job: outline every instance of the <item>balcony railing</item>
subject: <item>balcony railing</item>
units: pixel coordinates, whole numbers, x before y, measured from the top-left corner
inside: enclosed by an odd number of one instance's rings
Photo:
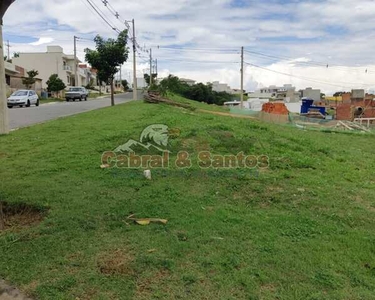
[[[72,72],[72,68],[70,66],[66,65],[64,65],[63,68],[63,70]]]

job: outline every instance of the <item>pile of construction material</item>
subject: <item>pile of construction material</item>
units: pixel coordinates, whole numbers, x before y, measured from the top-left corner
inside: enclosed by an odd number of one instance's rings
[[[351,131],[369,132],[371,132],[369,129],[364,126],[358,124],[353,122],[347,121],[339,121],[334,128],[337,129],[341,129]]]
[[[162,103],[170,105],[184,108],[192,110],[196,110],[191,105],[173,101],[169,99],[165,98],[162,97],[159,92],[153,91],[149,91],[146,95],[145,93],[144,100],[145,102],[150,103],[157,104]]]

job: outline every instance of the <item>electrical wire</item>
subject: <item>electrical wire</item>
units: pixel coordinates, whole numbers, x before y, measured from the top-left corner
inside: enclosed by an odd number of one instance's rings
[[[181,60],[175,59],[163,59],[163,61],[173,62],[186,63],[205,63],[222,64],[239,64],[239,62],[237,61],[211,61],[193,60],[189,60],[179,59]]]
[[[105,7],[123,24],[125,24],[125,25],[128,30],[128,34],[129,40],[133,42],[136,48],[137,49],[143,52],[149,53],[149,51],[145,48],[147,47],[141,47],[138,43],[135,37],[133,37],[131,33],[130,26],[129,22],[125,19],[121,17],[121,16],[114,8],[110,3],[108,0],[101,0]]]
[[[371,74],[375,74],[375,72],[372,72],[367,69],[369,68],[360,68],[360,70],[348,69],[347,68],[349,67],[344,67],[337,65],[322,62],[314,61],[295,61],[295,58],[293,58],[285,56],[279,56],[268,54],[263,53],[255,51],[245,50],[245,52],[253,55],[268,58],[274,59],[276,61],[284,60],[291,61],[297,64],[308,65],[316,67],[323,67],[329,69],[335,68],[334,69],[346,72],[356,72],[365,71],[365,73]]]
[[[243,62],[247,65],[248,65],[264,70],[278,74],[295,78],[299,79],[316,83],[328,85],[343,88],[353,88],[351,87],[338,84],[335,84],[331,82],[327,82],[316,79],[301,76],[297,76],[292,74],[285,73],[280,71],[278,71],[263,67],[253,64],[247,62]],[[357,83],[346,83],[344,84],[349,84],[365,86],[368,84]],[[368,86],[372,86],[370,84]]]
[[[226,49],[222,48],[202,48],[184,47],[173,47],[161,46],[157,46],[158,49],[161,49],[171,51],[186,51],[211,52],[217,53],[218,52],[223,53],[228,52],[239,53],[239,50],[237,49],[230,48]]]
[[[120,30],[119,30],[114,26],[104,17],[102,12],[101,11],[95,4],[96,3],[91,2],[91,0],[86,0],[89,4],[94,10],[97,14],[110,28],[118,33],[120,33]]]

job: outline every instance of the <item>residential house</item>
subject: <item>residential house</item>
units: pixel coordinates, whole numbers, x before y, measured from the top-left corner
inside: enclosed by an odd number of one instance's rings
[[[180,77],[180,81],[187,84],[187,85],[192,86],[196,83],[196,81],[191,79],[181,78]]]
[[[10,94],[11,92],[11,88],[10,86],[11,82],[11,78],[14,76],[16,76],[20,73],[16,70],[16,66],[9,62],[5,61],[4,60],[5,68],[5,74],[7,94]]]
[[[24,53],[20,53],[18,58],[13,58],[13,63],[24,67],[29,70],[36,70],[39,72],[39,76],[43,81],[43,88],[47,87],[46,83],[52,74],[57,74],[60,79],[64,82],[66,86],[75,86],[75,81],[74,66],[76,63],[77,67],[77,86],[87,85],[87,74],[85,73],[85,69],[78,67],[81,62],[79,59],[74,60],[74,55],[70,55],[64,54],[62,46],[47,46],[47,52]]]
[[[20,89],[26,89],[29,87],[26,87],[23,83],[23,79],[27,77],[28,77],[26,69],[20,66],[14,64],[10,62],[6,61],[5,64],[5,69],[6,87],[7,91],[6,91],[8,95],[13,92]],[[41,95],[42,87],[42,79],[40,78],[34,78],[36,82],[29,88],[33,90],[34,90],[40,95]]]
[[[211,83],[212,87],[212,90],[216,92],[225,92],[231,94],[233,94],[233,91],[229,85],[225,83],[220,83],[219,81],[215,81]]]
[[[347,93],[343,94],[343,101],[337,106],[336,113],[336,118],[339,120],[352,120],[355,118],[375,118],[375,95],[365,93],[365,90],[361,89],[353,89],[351,93]]]
[[[88,86],[88,85],[92,86],[96,86],[97,84],[97,71],[86,64],[79,64],[80,74],[83,71],[84,76],[80,79],[82,80],[81,85],[84,86]]]
[[[289,84],[286,84],[281,87],[276,86],[274,85],[270,85],[272,86],[262,88],[252,93],[248,94],[249,98],[258,99],[270,99],[276,101],[283,101],[287,103],[292,103],[299,102],[300,100],[299,94],[296,90],[296,88]]]
[[[309,98],[315,101],[321,101],[321,90],[319,89],[313,89],[310,87],[303,90],[302,91],[302,97],[305,98]]]

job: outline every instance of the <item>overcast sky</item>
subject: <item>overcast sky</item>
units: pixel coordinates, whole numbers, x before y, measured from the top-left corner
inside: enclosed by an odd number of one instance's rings
[[[230,84],[232,88],[240,88],[240,47],[245,46],[245,89],[250,90],[273,84],[280,85],[291,83],[298,88],[310,87],[319,88],[328,94],[341,90],[348,90],[355,88],[375,89],[375,63],[374,59],[375,39],[375,2],[371,0],[313,0],[309,1],[263,0],[138,0],[134,1],[118,0],[107,0],[120,16],[118,20],[106,7],[101,0],[92,0],[113,26],[121,30],[126,26],[119,19],[135,19],[137,39],[139,45],[153,48],[154,58],[158,58],[158,70],[161,77],[171,74],[203,82],[212,81],[219,81]],[[107,37],[115,37],[115,33],[90,7],[87,0],[16,0],[9,9],[4,19],[4,40],[9,40],[12,47],[10,52],[23,52],[46,51],[46,45],[62,45],[66,54],[73,54],[73,35],[91,39],[97,34]],[[148,72],[147,53],[140,50],[138,61],[139,77],[142,77],[143,71]],[[95,47],[93,42],[83,40],[78,43],[78,56],[83,60],[85,47]],[[132,57],[123,68],[123,77],[130,77]]]

